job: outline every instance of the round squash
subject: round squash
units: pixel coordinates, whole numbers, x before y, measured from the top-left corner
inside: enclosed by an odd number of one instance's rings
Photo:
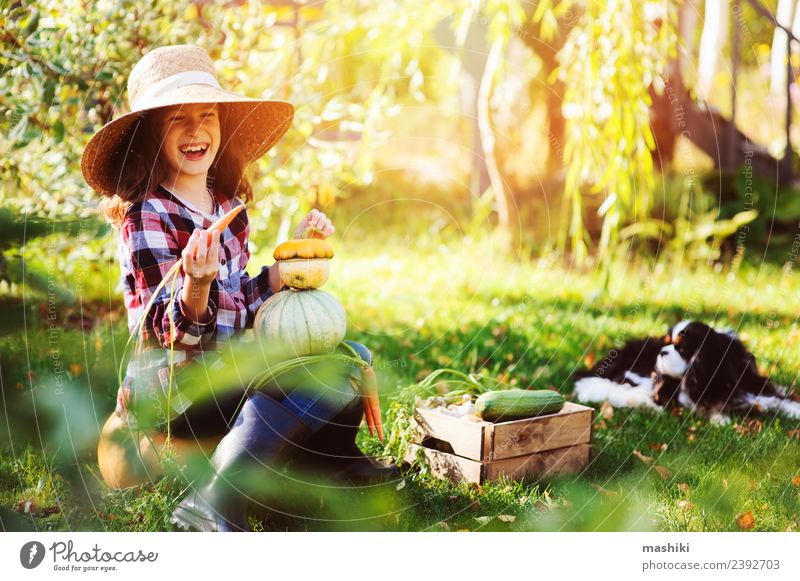
[[[99,470],[106,484],[113,489],[120,489],[157,481],[163,473],[157,456],[165,451],[167,437],[161,432],[155,431],[147,436],[132,433],[120,416],[112,412],[102,429],[97,450]],[[210,457],[223,435],[199,439],[171,437],[176,462],[180,465],[186,465],[193,457]],[[157,455],[154,445],[158,447]]]
[[[316,238],[303,238],[289,240],[277,246],[274,251],[273,256],[275,260],[287,260],[299,258],[306,259],[322,258],[328,259],[333,257],[333,247],[327,240]]]
[[[295,356],[331,353],[344,338],[346,331],[346,317],[343,307],[335,297],[321,290],[299,290],[289,289],[275,294],[262,304],[255,316],[254,329],[259,340],[267,345],[277,343],[287,346]]]
[[[329,260],[325,258],[317,259],[295,259],[278,261],[280,277],[283,284],[294,289],[316,289],[320,287],[328,280],[329,274]]]

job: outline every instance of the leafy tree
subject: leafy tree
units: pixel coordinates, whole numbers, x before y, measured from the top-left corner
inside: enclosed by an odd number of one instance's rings
[[[158,0],[144,4],[130,0],[115,2],[37,1],[4,3],[0,9],[0,146],[0,199],[21,201],[27,210],[46,213],[51,216],[88,216],[94,213],[97,199],[82,179],[79,162],[84,145],[93,132],[127,106],[126,82],[129,69],[151,46],[194,41],[202,31],[200,24],[182,17],[188,6],[188,1],[169,2]]]
[[[602,255],[618,240],[618,235],[626,220],[644,219],[651,207],[655,185],[652,152],[655,146],[650,126],[650,88],[660,89],[665,66],[675,50],[674,7],[669,1],[656,4],[640,0],[629,2],[581,2],[574,0],[563,0],[556,5],[542,3],[534,17],[542,23],[545,34],[550,34],[559,14],[578,5],[581,17],[571,30],[559,57],[560,65],[556,72],[565,87],[563,110],[566,121],[564,160],[567,170],[565,193],[571,204],[570,236],[572,251],[579,263],[587,257],[589,242],[584,222],[584,200],[587,195],[604,195],[604,200],[599,209],[603,222],[600,245]],[[561,246],[566,247],[563,236]]]

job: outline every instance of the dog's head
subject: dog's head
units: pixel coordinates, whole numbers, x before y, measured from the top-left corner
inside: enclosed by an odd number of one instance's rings
[[[679,405],[681,395],[680,391],[682,380],[692,375],[691,367],[701,349],[710,349],[713,343],[713,351],[718,350],[717,333],[709,326],[697,321],[682,321],[670,329],[663,339],[663,345],[657,357],[653,379],[653,400],[658,405],[666,407]]]
[[[654,379],[654,400],[660,405],[678,403],[680,399],[688,397],[692,402],[704,405],[724,404],[730,402],[738,383],[751,364],[755,374],[755,360],[731,332],[720,332],[699,321],[683,321],[672,328],[666,336],[656,361],[656,371]],[[682,405],[689,402],[680,401]]]
[[[725,341],[720,342],[720,338],[728,337],[718,333],[706,324],[698,321],[682,321],[670,329],[664,339],[664,345],[661,349],[656,361],[656,370],[664,376],[679,380],[684,377],[692,362],[701,349],[707,350],[711,347],[721,347]]]

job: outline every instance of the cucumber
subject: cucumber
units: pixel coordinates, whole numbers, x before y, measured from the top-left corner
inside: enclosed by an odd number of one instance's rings
[[[565,399],[561,394],[548,390],[533,390],[511,389],[509,390],[488,391],[482,394],[475,403],[476,412],[485,420],[490,422],[509,421],[554,413],[560,411],[564,405]]]

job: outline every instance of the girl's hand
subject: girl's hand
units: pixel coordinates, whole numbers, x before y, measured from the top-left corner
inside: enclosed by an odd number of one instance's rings
[[[207,286],[216,278],[219,268],[219,253],[221,234],[219,230],[211,230],[195,229],[182,253],[182,264],[183,272],[196,284]]]
[[[302,237],[306,227],[313,226],[319,229],[325,238],[326,237],[330,236],[336,231],[329,218],[327,218],[325,214],[315,209],[314,209],[302,220],[295,233],[294,238],[297,239]]]

